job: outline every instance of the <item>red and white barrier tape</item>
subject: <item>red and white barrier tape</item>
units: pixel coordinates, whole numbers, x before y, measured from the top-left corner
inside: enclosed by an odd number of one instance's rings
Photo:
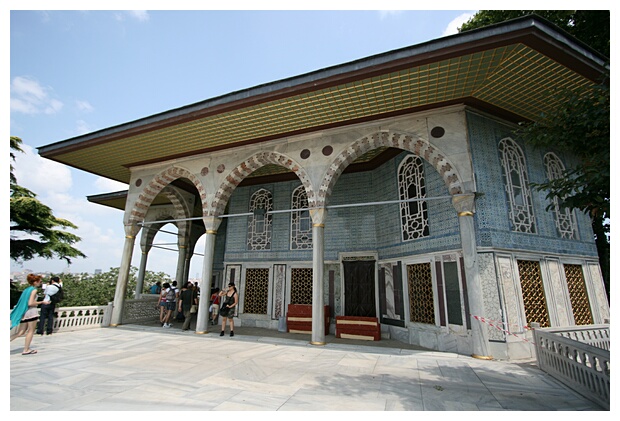
[[[510,331],[506,329],[502,326],[498,326],[498,324],[503,325],[507,325],[500,321],[496,321],[487,319],[480,316],[470,315],[475,319],[503,332],[507,334],[529,343],[534,343],[529,340],[525,338],[521,337]],[[531,328],[524,326],[525,329],[531,330]]]

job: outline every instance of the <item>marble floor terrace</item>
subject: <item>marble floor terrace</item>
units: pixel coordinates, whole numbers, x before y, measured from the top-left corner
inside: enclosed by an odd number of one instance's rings
[[[10,342],[10,411],[340,411],[602,411],[600,407],[567,388],[537,368],[534,362],[515,363],[479,360],[466,356],[411,347],[377,346],[381,342],[335,342],[333,336],[326,346],[309,345],[309,337],[241,327],[235,329],[235,337],[219,336],[217,325],[209,334],[201,335],[176,328],[165,329],[157,325],[123,325],[115,327],[56,333],[50,336],[35,336],[32,348],[37,349],[38,354],[22,356],[23,337]]]

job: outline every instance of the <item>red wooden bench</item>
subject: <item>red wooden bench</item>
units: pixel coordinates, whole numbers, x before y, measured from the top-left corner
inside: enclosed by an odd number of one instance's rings
[[[312,332],[312,305],[294,304],[289,304],[286,318],[287,326],[287,332],[292,333],[302,333],[307,334]],[[329,333],[329,325],[330,321],[329,316],[329,306],[324,306],[325,322],[325,333]]]
[[[381,336],[380,324],[377,318],[373,317],[341,316],[336,316],[336,337],[339,338],[369,340],[379,341]]]

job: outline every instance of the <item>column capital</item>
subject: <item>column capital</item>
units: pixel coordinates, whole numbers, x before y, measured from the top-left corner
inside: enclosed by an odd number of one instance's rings
[[[313,225],[314,226],[320,227],[324,227],[324,224],[327,217],[327,209],[323,207],[324,208],[320,208],[310,209],[310,214],[312,219]]]
[[[126,238],[131,238],[135,239],[141,228],[141,226],[135,223],[132,223],[124,225],[124,227]]]
[[[202,218],[205,226],[206,232],[208,234],[217,234],[217,230],[219,227],[222,221],[222,219],[218,217],[214,216],[208,216]]]
[[[466,194],[456,195],[452,197],[452,203],[459,216],[473,216],[475,212],[475,193],[470,193]]]

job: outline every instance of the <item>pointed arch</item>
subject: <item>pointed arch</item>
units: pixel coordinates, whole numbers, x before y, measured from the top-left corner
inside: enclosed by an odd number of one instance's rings
[[[169,185],[162,189],[160,193],[166,196],[173,205],[172,209],[164,209],[151,218],[153,220],[164,220],[168,219],[181,220],[191,217],[191,212],[187,203],[176,188]],[[144,228],[141,244],[144,246],[152,244],[154,238],[157,233],[166,223],[157,223]],[[177,228],[179,241],[184,242],[188,240],[189,230],[190,225],[188,221],[178,221],[173,223]]]
[[[324,207],[341,173],[353,162],[368,151],[382,147],[390,147],[408,151],[424,159],[436,169],[444,181],[451,195],[464,193],[463,183],[455,167],[441,150],[419,136],[412,134],[386,130],[367,135],[355,141],[332,161],[324,176],[315,201],[317,207]]]
[[[286,168],[294,172],[300,180],[307,193],[309,203],[313,204],[315,199],[315,193],[309,176],[303,167],[290,157],[277,152],[265,152],[257,153],[236,166],[225,179],[216,192],[215,197],[209,208],[206,216],[218,216],[223,214],[227,203],[234,190],[245,178],[258,169],[268,164],[275,164]]]
[[[165,191],[163,190],[175,180],[179,178],[187,178],[192,182],[198,191],[202,203],[203,215],[205,214],[206,203],[206,192],[200,180],[187,170],[181,167],[173,166],[156,175],[143,189],[135,203],[129,215],[129,224],[136,224],[144,221],[147,212],[154,199],[158,194],[163,192],[169,199],[172,197],[171,201],[176,209],[174,198],[178,198],[181,203],[185,200],[171,187]],[[190,210],[186,208],[187,216],[191,214]]]

